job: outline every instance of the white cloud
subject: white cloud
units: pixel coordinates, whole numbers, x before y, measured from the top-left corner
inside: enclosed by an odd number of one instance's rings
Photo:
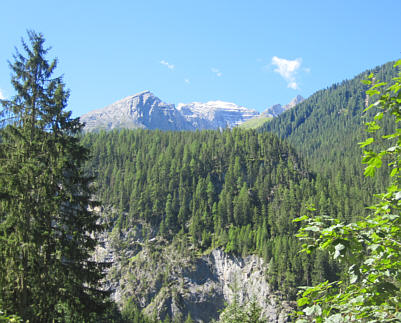
[[[161,64],[172,70],[176,67],[172,64],[171,64],[164,60],[161,60],[160,63]]]
[[[288,60],[283,58],[279,58],[275,55],[272,59],[272,65],[274,65],[277,67],[273,70],[279,74],[287,81],[288,85],[288,87],[294,89],[294,90],[299,88],[295,76],[300,68],[302,61],[301,57],[294,60]]]
[[[3,100],[5,99],[5,97],[3,93],[3,90],[0,89],[0,99]]]
[[[190,80],[188,79],[184,79],[184,82],[188,84],[190,84]]]
[[[217,77],[221,77],[222,75],[222,74],[219,69],[215,68],[211,68],[211,70]]]

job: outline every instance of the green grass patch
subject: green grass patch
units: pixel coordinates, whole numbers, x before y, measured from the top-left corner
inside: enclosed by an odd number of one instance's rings
[[[260,127],[265,123],[271,120],[272,119],[271,117],[259,116],[248,120],[238,126],[243,129],[255,129]]]

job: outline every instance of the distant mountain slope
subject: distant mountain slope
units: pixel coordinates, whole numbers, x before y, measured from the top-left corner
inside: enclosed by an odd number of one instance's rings
[[[103,129],[108,130],[120,128],[136,129],[134,128],[169,130],[185,130],[231,128],[255,116],[260,115],[257,111],[238,106],[233,103],[218,101],[213,101],[205,103],[200,103],[196,102],[187,104],[179,104],[176,108],[174,104],[168,104],[163,102],[151,92],[145,91],[121,100],[102,109],[89,112],[81,117],[81,121],[86,123],[85,131],[90,131]]]
[[[261,115],[263,116],[270,117],[276,117],[280,115],[282,113],[288,110],[293,108],[298,104],[304,101],[305,100],[301,95],[297,95],[291,102],[283,106],[281,104],[277,104],[270,107],[264,111],[263,111]]]
[[[361,151],[357,143],[363,140],[366,135],[364,123],[373,118],[374,109],[367,114],[363,114],[367,98],[365,93],[368,87],[360,82],[373,72],[377,81],[389,81],[396,76],[396,71],[393,67],[393,61],[371,70],[365,71],[354,78],[332,86],[326,89],[317,92],[291,110],[285,112],[262,127],[262,131],[273,132],[286,139],[303,155],[307,157],[308,161],[314,169],[331,177],[353,182],[359,185],[373,185],[366,182],[362,176]],[[378,176],[376,185],[371,186],[377,188],[378,183],[384,185]]]
[[[240,124],[239,127],[245,129],[256,129],[260,127],[265,123],[273,118],[277,117],[282,113],[288,110],[294,108],[298,104],[305,100],[301,95],[297,95],[291,102],[283,106],[280,104],[276,104],[268,108],[259,115],[248,120]]]
[[[239,125],[239,128],[246,129],[256,129],[262,126],[267,122],[272,119],[272,117],[264,116],[265,115],[261,115],[259,116],[258,116],[246,121]]]

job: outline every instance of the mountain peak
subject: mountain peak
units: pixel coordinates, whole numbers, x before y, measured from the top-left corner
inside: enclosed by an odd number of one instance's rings
[[[147,95],[150,96],[155,97],[154,93],[149,90],[145,90],[145,91],[140,92],[134,95],[134,96],[138,97],[139,96],[143,96]]]
[[[118,101],[122,101],[124,100],[133,98],[146,96],[151,97],[155,97],[155,96],[151,91],[147,90],[140,92],[133,95],[127,96],[127,97],[120,100]]]
[[[305,100],[301,95],[297,95],[296,97],[291,100],[289,104],[286,105],[287,109],[289,109],[300,103]]]
[[[283,106],[280,104],[276,104],[270,107],[269,108],[262,112],[262,115],[270,117],[275,117],[287,110],[291,109],[297,105],[298,104],[305,100],[301,95],[298,95],[292,99],[289,103]]]

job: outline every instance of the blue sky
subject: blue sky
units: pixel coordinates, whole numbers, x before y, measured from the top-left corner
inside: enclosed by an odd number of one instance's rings
[[[218,100],[228,101],[261,111],[276,103],[287,103],[298,94],[306,97],[318,90],[354,76],[365,70],[401,57],[401,0],[359,0],[251,1],[221,0],[183,1],[167,0],[127,1],[83,1],[21,1],[7,0],[1,2],[0,39],[0,96],[7,98],[14,94],[10,84],[10,72],[7,61],[12,59],[15,47],[21,48],[21,37],[26,37],[26,30],[31,29],[43,33],[51,50],[49,57],[59,58],[58,74],[62,74],[71,94],[68,107],[76,116],[105,106],[127,96],[149,89],[164,101],[170,103]]]

